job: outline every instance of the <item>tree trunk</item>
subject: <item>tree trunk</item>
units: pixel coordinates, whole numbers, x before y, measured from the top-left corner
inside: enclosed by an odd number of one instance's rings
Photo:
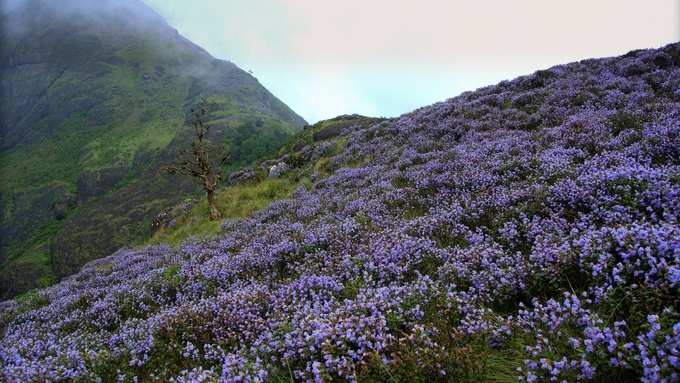
[[[216,220],[220,218],[220,214],[219,211],[216,206],[214,198],[214,191],[212,190],[208,190],[206,191],[207,195],[208,203],[210,211],[210,219],[212,220]]]

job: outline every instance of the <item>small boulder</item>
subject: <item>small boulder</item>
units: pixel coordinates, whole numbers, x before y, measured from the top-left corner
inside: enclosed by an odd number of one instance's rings
[[[289,169],[289,165],[284,162],[279,162],[279,163],[269,168],[269,178],[277,178],[279,177]]]
[[[311,145],[307,145],[303,147],[298,151],[298,157],[304,160],[304,161],[308,161],[311,159],[314,149]]]
[[[273,166],[277,164],[279,162],[276,160],[266,160],[260,163],[260,169],[263,170],[268,170]]]
[[[231,185],[242,183],[249,181],[257,180],[259,178],[257,173],[252,169],[249,168],[238,171],[230,173],[228,177],[228,183]]]
[[[311,161],[316,161],[327,154],[330,153],[333,148],[334,144],[330,142],[321,142],[314,146],[314,147],[310,156]]]
[[[222,231],[231,231],[236,229],[242,226],[242,222],[243,223],[241,219],[228,218],[223,221],[220,227]]]
[[[170,215],[168,210],[164,210],[160,212],[152,219],[151,229],[152,233],[154,233],[160,229],[166,227],[167,222],[171,220],[172,218]]]
[[[191,201],[185,201],[178,205],[175,210],[178,210],[178,214],[183,214],[189,211],[190,211],[193,206],[194,201],[190,200]]]

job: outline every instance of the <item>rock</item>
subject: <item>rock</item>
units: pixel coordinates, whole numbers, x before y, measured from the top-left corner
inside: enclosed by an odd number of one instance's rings
[[[302,149],[302,148],[306,146],[306,144],[304,140],[299,140],[295,142],[295,143],[292,147],[292,151],[298,151]]]
[[[299,150],[298,154],[299,158],[305,161],[309,161],[312,157],[313,151],[314,151],[314,147],[309,145],[306,145]]]
[[[280,161],[276,160],[265,160],[259,166],[261,170],[268,170],[273,166],[275,165]]]
[[[193,202],[195,201],[186,201],[182,203],[176,208],[180,211],[178,212],[182,213],[182,214],[187,212],[190,211],[193,206]]]
[[[287,157],[285,163],[289,165],[292,168],[300,167],[304,165],[308,161],[311,156],[311,147],[306,146],[301,150],[292,154],[291,156]]]
[[[168,210],[163,210],[154,217],[152,221],[151,228],[152,233],[156,232],[157,231],[162,228],[167,227],[167,223],[170,221],[174,220],[170,215]]]
[[[233,185],[238,184],[250,181],[258,180],[259,176],[253,169],[249,168],[230,173],[228,177],[228,184]]]
[[[314,133],[313,136],[314,141],[320,141],[332,138],[340,135],[342,131],[346,126],[343,124],[334,124],[319,131]]]
[[[61,220],[65,218],[71,208],[75,206],[75,199],[72,195],[68,194],[63,194],[54,200],[52,204],[52,209],[53,215],[56,220]]]
[[[223,221],[221,225],[221,230],[224,231],[232,231],[242,226],[243,221],[240,219],[228,218]]]
[[[277,178],[279,177],[285,172],[289,169],[289,165],[284,162],[279,162],[279,163],[273,166],[269,169],[269,178]]]
[[[79,205],[86,202],[92,198],[104,194],[112,189],[118,182],[124,178],[127,173],[127,169],[123,167],[112,167],[91,171],[83,171],[79,176],[77,180],[77,197]]]
[[[314,146],[314,147],[310,156],[311,161],[315,161],[319,159],[330,152],[334,145],[333,143],[329,142],[321,142]]]
[[[193,201],[184,201],[172,207],[168,207],[161,211],[152,219],[151,230],[152,234],[161,229],[166,228],[174,228],[177,224],[177,219],[185,214],[190,211],[193,206]]]

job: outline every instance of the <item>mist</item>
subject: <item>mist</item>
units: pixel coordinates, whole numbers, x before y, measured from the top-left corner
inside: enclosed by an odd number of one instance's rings
[[[74,28],[78,28],[88,25],[98,25],[105,28],[112,20],[124,24],[132,30],[143,30],[150,26],[167,25],[164,18],[140,0],[63,0],[57,1],[43,0],[3,0],[0,6],[0,12],[5,20],[3,27],[10,39],[15,39],[27,30],[37,25],[42,26],[57,22],[63,25],[69,25]],[[46,8],[50,12],[43,12]],[[10,44],[17,41],[9,41]]]
[[[615,56],[634,49],[657,47],[680,40],[680,3],[676,0],[654,0],[647,2],[623,0],[557,2],[528,0],[508,1],[452,1],[434,0],[393,2],[388,0],[323,2],[312,0],[285,1],[281,0],[205,0],[189,2],[177,0],[146,0],[181,33],[219,58],[227,58],[243,68],[251,70],[265,86],[311,122],[346,113],[392,116],[484,86],[555,65],[592,57]]]

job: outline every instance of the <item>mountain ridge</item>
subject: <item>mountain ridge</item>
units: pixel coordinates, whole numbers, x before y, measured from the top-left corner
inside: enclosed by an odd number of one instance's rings
[[[0,191],[0,296],[7,296],[57,279],[76,271],[84,261],[108,254],[116,248],[149,236],[150,222],[158,212],[177,203],[183,194],[197,190],[192,183],[178,178],[159,179],[155,170],[175,156],[191,138],[185,124],[187,110],[205,96],[212,102],[211,123],[215,126],[211,138],[232,150],[236,167],[271,153],[289,136],[304,125],[305,121],[263,87],[255,78],[229,61],[219,60],[182,36],[151,8],[137,0],[108,0],[104,1],[68,0],[57,3],[43,0],[21,0],[2,16],[2,48],[0,58],[2,105],[0,109],[0,175],[3,185]]]

